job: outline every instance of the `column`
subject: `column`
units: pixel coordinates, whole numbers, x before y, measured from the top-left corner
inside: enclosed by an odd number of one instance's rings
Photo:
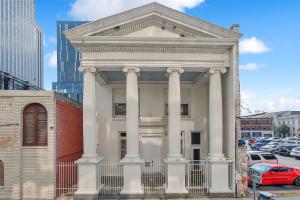
[[[84,86],[83,91],[83,143],[84,151],[81,159],[77,160],[76,163],[78,167],[78,189],[75,193],[75,199],[81,199],[92,198],[92,199],[97,197],[101,186],[98,180],[100,176],[97,165],[104,159],[97,155],[97,137],[96,108],[96,82],[95,77],[96,69],[91,67],[80,68],[80,71],[83,72],[84,79],[83,86]]]
[[[122,159],[123,167],[124,180],[124,184],[121,192],[122,198],[142,198],[143,192],[141,182],[141,169],[143,162],[140,157],[139,152],[139,114],[138,81],[138,73],[140,69],[136,67],[126,67],[122,70],[126,73],[126,120],[127,142],[127,152],[126,156]]]
[[[209,80],[209,139],[209,158],[213,160],[224,160],[225,158],[223,152],[223,124],[222,101],[222,90],[221,77],[221,73],[226,73],[226,68],[221,68],[223,69],[213,69],[209,70],[209,75],[210,73]]]
[[[233,195],[232,191],[229,186],[229,165],[230,161],[226,159],[223,153],[223,122],[222,99],[222,89],[221,74],[226,72],[226,68],[222,68],[218,69],[210,69],[209,72],[209,152],[208,159],[209,157],[210,177],[210,183],[209,192],[211,197],[224,197]]]
[[[184,70],[181,68],[168,68],[167,71],[169,75],[168,96],[168,142],[169,146],[168,150],[168,156],[165,161],[168,166],[168,187],[166,191],[167,195],[171,198],[173,193],[177,198],[180,193],[184,195],[188,193],[185,187],[185,171],[186,161],[180,153],[180,145],[181,123],[181,105],[180,82],[180,75]]]

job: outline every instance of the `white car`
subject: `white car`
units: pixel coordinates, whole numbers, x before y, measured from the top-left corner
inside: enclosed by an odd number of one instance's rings
[[[267,144],[269,145],[265,145],[260,148],[260,151],[269,152],[270,152],[279,145],[277,144]]]
[[[256,163],[265,162],[270,163],[274,163],[278,164],[278,161],[276,157],[272,153],[259,151],[248,151],[247,154],[247,158],[248,166],[250,166]]]
[[[292,149],[290,154],[291,156],[297,158],[295,159],[300,159],[300,147],[296,147]]]
[[[278,137],[272,137],[268,139],[271,140],[273,142],[278,142],[282,140],[282,138]]]

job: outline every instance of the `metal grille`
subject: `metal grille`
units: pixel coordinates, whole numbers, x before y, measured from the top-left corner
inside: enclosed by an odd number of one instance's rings
[[[77,189],[77,167],[75,163],[73,162],[58,162],[57,167],[57,174],[56,172],[57,177],[57,181],[56,192],[57,196],[66,195],[73,195]]]
[[[208,161],[206,160],[192,160],[191,162],[190,160],[186,167],[186,187],[190,194],[200,194],[207,195],[208,191],[209,178],[209,174],[208,169],[209,171],[208,165]]]
[[[167,165],[164,163],[155,163],[145,162],[143,166],[142,167],[142,182],[144,189],[144,194],[165,194],[165,190],[167,187],[167,182],[166,184],[167,178]]]
[[[123,186],[123,165],[119,163],[117,163],[103,162],[98,165],[99,182],[99,184],[97,185],[101,185],[100,195],[119,195],[121,190]]]

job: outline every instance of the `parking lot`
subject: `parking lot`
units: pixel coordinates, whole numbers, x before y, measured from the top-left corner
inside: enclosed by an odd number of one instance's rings
[[[274,155],[277,157],[279,164],[280,164],[286,165],[294,167],[299,167],[300,169],[300,160],[298,160],[292,157],[281,156],[279,155]]]

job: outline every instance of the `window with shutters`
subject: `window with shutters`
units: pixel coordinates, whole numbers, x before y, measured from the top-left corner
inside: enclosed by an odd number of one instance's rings
[[[0,160],[0,187],[3,186],[4,186],[4,164],[2,160]]]
[[[29,105],[24,109],[23,114],[23,146],[46,146],[47,144],[47,111],[45,107],[40,104],[36,103],[34,103]]]

